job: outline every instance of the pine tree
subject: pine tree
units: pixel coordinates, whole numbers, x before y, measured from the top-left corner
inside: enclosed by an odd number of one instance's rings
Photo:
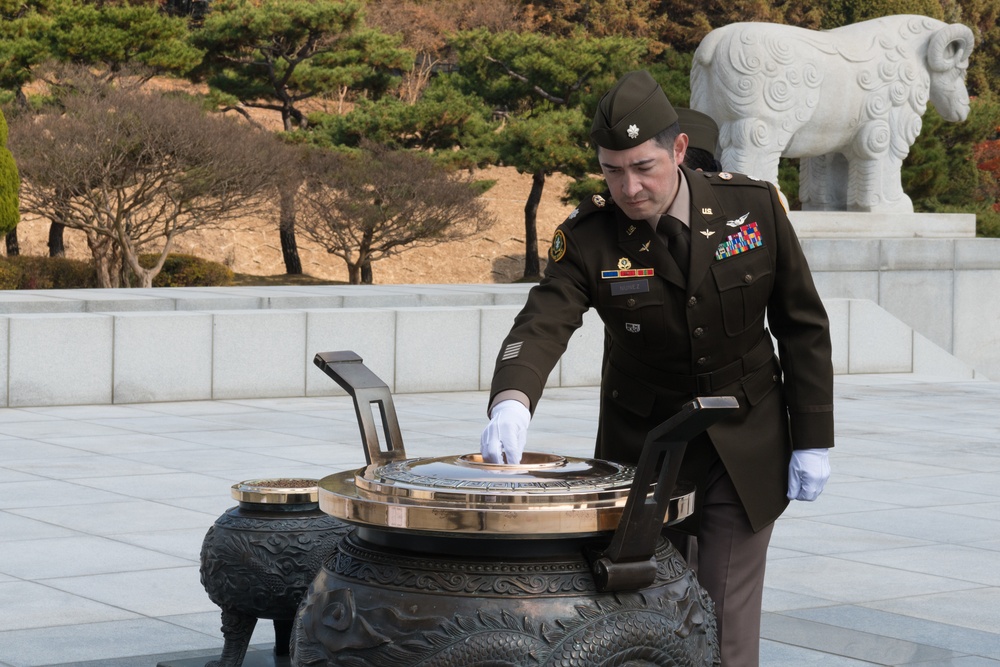
[[[301,108],[301,101],[325,94],[346,95],[349,90],[364,91],[378,97],[393,84],[393,70],[408,70],[412,65],[412,55],[399,48],[399,39],[364,27],[362,5],[354,0],[260,0],[222,0],[214,4],[201,25],[193,34],[193,43],[208,52],[195,77],[206,79],[218,102],[249,117],[244,107],[257,108],[279,112],[285,131],[308,127],[308,118]],[[302,268],[295,239],[295,192],[300,184],[292,178],[280,194],[279,233],[287,274],[302,274]]]
[[[491,138],[500,163],[516,167],[519,172],[532,174],[532,186],[525,208],[525,279],[536,279],[540,274],[536,221],[537,211],[547,176],[557,171],[575,177],[582,177],[597,170],[596,160],[589,141],[589,126],[598,100],[620,75],[637,67],[647,52],[645,41],[618,37],[595,38],[587,37],[560,38],[530,33],[490,33],[480,30],[458,34],[452,42],[458,54],[458,77],[464,90],[482,98],[504,119],[505,127]]]
[[[0,234],[5,235],[14,231],[20,220],[19,203],[19,196],[20,180],[17,165],[11,151],[7,148],[8,134],[8,127],[6,119],[0,111]]]

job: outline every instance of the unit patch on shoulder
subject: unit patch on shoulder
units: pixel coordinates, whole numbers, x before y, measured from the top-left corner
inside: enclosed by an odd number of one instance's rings
[[[549,253],[552,260],[556,262],[560,261],[564,256],[566,252],[566,241],[564,233],[561,229],[557,229],[553,238]]]

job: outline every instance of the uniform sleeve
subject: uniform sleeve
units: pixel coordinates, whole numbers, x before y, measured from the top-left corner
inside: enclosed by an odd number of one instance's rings
[[[775,212],[775,230],[777,237],[776,276],[767,311],[768,325],[777,341],[789,414],[793,449],[828,448],[834,445],[833,406],[833,371],[829,321],[798,240],[775,188],[770,187],[772,207]]]
[[[557,262],[550,256],[542,281],[530,290],[526,303],[518,315],[498,354],[491,389],[489,405],[493,404],[495,396],[501,391],[516,390],[524,393],[530,401],[530,411],[534,412],[550,372],[563,353],[573,332],[581,326],[583,315],[590,306],[590,298],[583,258],[570,230],[564,223],[555,233],[564,235],[565,252]]]

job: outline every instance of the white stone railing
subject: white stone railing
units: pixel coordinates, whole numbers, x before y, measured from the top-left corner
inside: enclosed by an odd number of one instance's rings
[[[311,362],[317,352],[352,349],[396,393],[488,390],[497,351],[531,285],[485,285],[332,286],[253,288],[176,288],[117,290],[64,290],[0,292],[0,407],[337,395],[344,392]],[[839,373],[920,373],[972,378],[975,372],[868,299],[831,299],[827,301],[833,327],[835,371]],[[598,383],[603,336],[601,321],[591,311],[549,379],[548,386],[590,386]]]

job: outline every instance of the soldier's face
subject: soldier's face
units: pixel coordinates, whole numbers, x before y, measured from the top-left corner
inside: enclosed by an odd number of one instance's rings
[[[628,217],[635,220],[657,220],[669,207],[676,196],[680,177],[677,165],[683,161],[688,142],[687,135],[680,133],[671,148],[662,147],[652,139],[632,148],[623,150],[598,149],[598,158],[613,199]]]

